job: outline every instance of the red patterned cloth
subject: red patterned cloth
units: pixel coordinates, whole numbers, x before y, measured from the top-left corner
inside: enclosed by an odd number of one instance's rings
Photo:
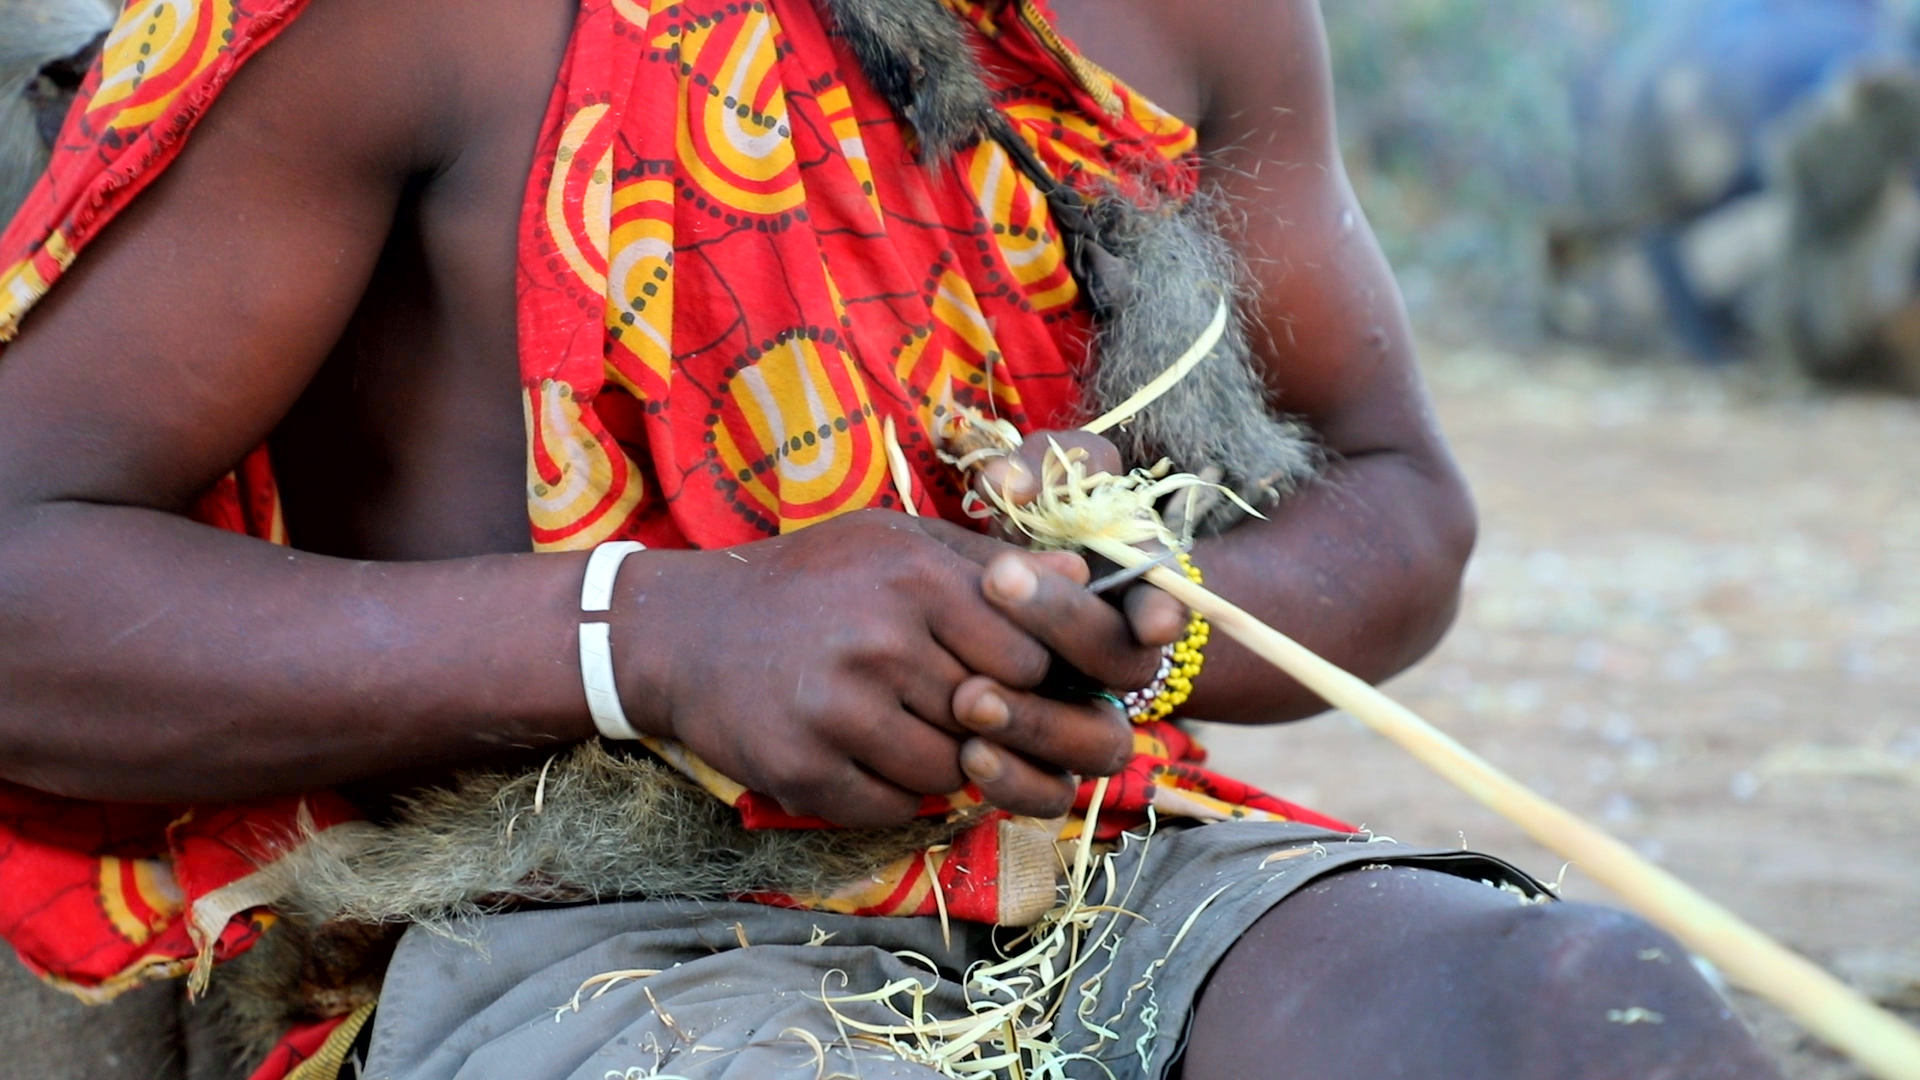
[[[1027,431],[1072,423],[1090,327],[1044,199],[996,143],[984,142],[935,165],[919,165],[912,139],[808,0],[583,0],[527,189],[519,268],[520,346],[529,440],[529,519],[535,547],[563,551],[631,537],[659,547],[726,547],[804,527],[850,510],[897,505],[879,433],[893,419],[914,473],[911,497],[921,512],[961,521],[959,478],[935,458],[929,432],[957,405],[989,409]],[[0,934],[44,977],[93,1000],[243,950],[269,921],[273,896],[256,869],[305,827],[324,829],[353,816],[346,803],[326,793],[216,808],[132,807],[73,802],[0,783]],[[180,0],[129,7],[61,134],[51,170],[0,238],[0,340],[97,234],[166,165],[237,69],[303,8],[305,0]],[[1194,187],[1193,132],[1080,57],[1054,34],[1037,0],[947,1],[966,23],[999,107],[1056,175],[1181,196]],[[842,911],[1018,922],[1052,896],[1052,838],[997,813],[944,850],[923,853],[877,883],[831,897],[764,899]],[[1102,835],[1161,816],[1331,821],[1207,771],[1192,739],[1166,722],[1139,729],[1136,760],[1109,786]],[[206,495],[199,521],[285,544],[273,473],[262,450]],[[652,745],[760,827],[814,827],[719,775],[676,743]],[[968,804],[966,793],[928,802],[932,814]]]

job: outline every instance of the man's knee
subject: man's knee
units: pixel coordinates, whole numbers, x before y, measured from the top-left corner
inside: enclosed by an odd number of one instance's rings
[[[1592,904],[1531,902],[1513,892],[1445,874],[1416,869],[1398,868],[1352,875],[1328,883],[1329,910],[1300,910],[1310,921],[1344,917],[1369,923],[1380,931],[1371,942],[1351,949],[1356,964],[1375,968],[1390,958],[1389,968],[1402,972],[1409,959],[1424,960],[1451,981],[1505,1001],[1495,1014],[1539,1016],[1544,1011],[1589,1009],[1591,1002],[1619,1002],[1604,1009],[1634,1015],[1631,997],[1658,989],[1662,1000],[1676,995],[1717,1010],[1725,1005],[1694,967],[1683,945],[1645,920],[1624,910]]]
[[[1608,907],[1571,902],[1523,905],[1479,916],[1487,925],[1481,930],[1489,961],[1517,979],[1543,990],[1589,986],[1611,980],[1641,981],[1650,976],[1700,981],[1683,948],[1665,933],[1634,914]]]
[[[1493,915],[1480,939],[1486,946],[1482,990],[1495,998],[1522,1059],[1536,1062],[1602,1060],[1703,1080],[1762,1078],[1775,1075],[1727,1001],[1705,980],[1679,942],[1639,917],[1615,909],[1586,904],[1562,903],[1521,907]]]
[[[1567,903],[1528,903],[1513,893],[1441,873],[1406,867],[1344,873],[1316,883],[1263,917],[1219,966],[1197,1009],[1186,1073],[1189,1080],[1258,1076],[1333,1078],[1383,1075],[1416,1065],[1428,1076],[1449,1078],[1655,1076],[1684,1080],[1758,1080],[1775,1075],[1727,1005],[1694,969],[1687,954],[1672,938],[1631,914],[1604,907]],[[1299,1031],[1339,1031],[1302,1055]]]

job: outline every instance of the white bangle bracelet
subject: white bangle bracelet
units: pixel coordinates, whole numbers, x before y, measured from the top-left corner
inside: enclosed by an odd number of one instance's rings
[[[632,726],[625,715],[614,678],[610,637],[610,622],[581,623],[579,637],[582,678],[590,714],[601,735],[611,740],[634,741],[642,737]],[[643,544],[631,541],[602,543],[590,556],[582,589],[581,607],[583,612],[604,612],[610,609],[614,584],[620,566],[629,555],[646,550]]]

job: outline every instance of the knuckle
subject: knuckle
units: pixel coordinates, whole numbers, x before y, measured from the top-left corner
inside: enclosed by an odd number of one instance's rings
[[[809,760],[790,764],[778,769],[772,777],[773,792],[783,800],[812,802],[831,788],[829,770],[823,762]]]
[[[920,794],[933,795],[949,794],[960,790],[965,786],[966,778],[959,766],[956,753],[925,764],[911,782],[912,789]]]
[[[834,743],[844,749],[854,749],[882,744],[887,737],[886,720],[878,710],[870,708],[852,708],[838,711],[827,721],[833,728],[831,738]]]
[[[894,564],[895,582],[919,598],[940,597],[946,595],[956,587],[958,576],[950,559],[944,556],[945,549],[931,541],[903,545]]]
[[[1050,673],[1054,657],[1045,647],[1030,639],[1020,638],[1004,653],[1005,673],[1004,682],[1011,686],[1022,688],[1030,688],[1040,685]]]
[[[890,671],[900,664],[913,639],[911,634],[903,631],[900,620],[877,611],[851,614],[844,622],[829,626],[820,631],[828,648],[844,661],[845,670],[865,675],[878,671]]]
[[[838,695],[825,679],[802,679],[795,686],[788,704],[788,714],[794,724],[804,731],[818,732],[832,723],[840,711],[836,706]]]

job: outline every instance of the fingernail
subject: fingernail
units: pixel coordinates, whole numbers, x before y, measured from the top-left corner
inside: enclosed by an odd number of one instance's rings
[[[983,783],[990,783],[1000,779],[1005,769],[997,751],[981,741],[973,740],[963,746],[960,757],[961,766],[972,780]]]
[[[984,693],[977,700],[965,719],[970,727],[983,730],[998,730],[1004,728],[1010,722],[1010,710],[1008,705],[999,695],[992,693]]]
[[[1010,459],[1004,479],[1005,491],[1014,496],[1027,497],[1038,493],[1039,485],[1034,475],[1024,462]]]
[[[1009,462],[1007,458],[997,458],[989,460],[980,467],[980,480],[986,487],[997,489],[1002,487],[1008,474]]]
[[[1008,557],[997,561],[990,570],[987,579],[988,586],[1000,599],[1013,603],[1026,603],[1037,593],[1038,579],[1031,567],[1022,558]]]

